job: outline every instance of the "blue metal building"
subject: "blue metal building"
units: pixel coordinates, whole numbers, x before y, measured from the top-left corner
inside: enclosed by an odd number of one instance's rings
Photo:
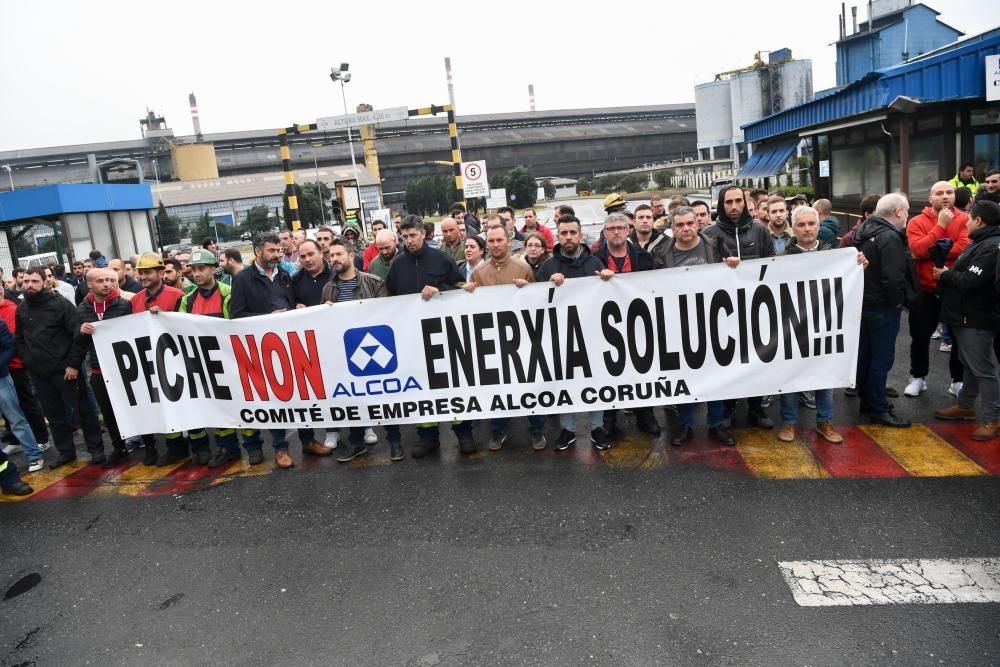
[[[37,225],[52,227],[57,240],[57,254],[67,254],[70,259],[83,259],[93,250],[99,250],[106,258],[123,258],[156,248],[152,215],[153,202],[149,183],[136,184],[61,184],[30,188],[0,193],[0,266],[9,271],[18,262],[13,249],[17,238],[24,235]]]
[[[884,69],[907,61],[953,42],[962,36],[962,32],[938,20],[939,12],[923,4],[915,4],[873,18],[860,24],[856,32],[845,36],[836,43],[837,68],[836,77],[837,86],[843,86],[862,78],[871,72]]]
[[[840,211],[854,211],[864,195],[900,191],[908,194],[914,209],[922,205],[933,182],[952,178],[961,162],[973,162],[979,182],[986,171],[1000,166],[1000,104],[986,101],[986,56],[1000,54],[1000,29],[996,29],[949,45],[908,62],[873,72],[831,94],[779,112],[744,126],[745,139],[754,143],[755,164],[747,163],[739,177],[771,176],[770,164],[784,165],[797,139],[809,140],[816,195],[831,199]]]

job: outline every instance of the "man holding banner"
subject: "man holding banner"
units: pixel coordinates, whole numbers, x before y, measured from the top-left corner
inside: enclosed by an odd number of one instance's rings
[[[423,222],[420,217],[412,214],[404,218],[399,227],[406,252],[398,255],[390,266],[386,281],[388,292],[392,296],[404,294],[420,294],[425,302],[441,291],[455,289],[465,281],[454,261],[444,252],[428,246],[425,241]],[[438,424],[425,422],[417,425],[418,443],[411,451],[412,458],[420,458],[440,448]],[[477,452],[477,448],[472,436],[471,422],[456,420],[451,425],[458,440],[461,454],[471,454]]]
[[[557,232],[559,243],[555,246],[552,257],[540,267],[536,276],[537,282],[551,281],[556,287],[562,286],[566,279],[599,275],[605,282],[614,276],[614,272],[606,268],[600,260],[591,254],[583,240],[581,224],[578,218],[573,215],[563,215],[558,220]],[[610,436],[603,427],[603,410],[595,410],[587,413],[591,427],[591,439],[593,447],[599,450],[608,450],[614,445]],[[561,413],[560,418],[561,432],[554,445],[555,451],[565,451],[576,442],[576,413]]]
[[[487,229],[486,240],[490,255],[489,259],[480,263],[473,272],[471,281],[466,283],[462,288],[471,293],[479,286],[493,286],[507,284],[512,284],[520,288],[534,281],[534,273],[529,265],[521,258],[515,258],[510,255],[510,238],[499,216],[489,216],[483,221]],[[532,414],[527,416],[532,449],[536,451],[544,450],[546,445],[544,434],[545,416]],[[499,451],[508,438],[507,429],[509,419],[505,417],[496,417],[491,420],[491,439],[489,445],[490,451]]]

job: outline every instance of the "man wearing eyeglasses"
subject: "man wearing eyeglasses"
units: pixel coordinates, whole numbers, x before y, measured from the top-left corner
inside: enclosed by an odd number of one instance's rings
[[[657,247],[653,254],[655,268],[689,267],[722,262],[717,245],[711,242],[699,229],[698,216],[693,208],[681,206],[674,211],[672,224],[673,236]],[[708,434],[710,438],[726,446],[734,446],[737,439],[724,427],[725,415],[725,405],[723,401],[707,401],[707,416]],[[677,405],[678,431],[671,436],[670,443],[674,446],[681,446],[693,439],[693,423],[694,403]]]
[[[627,273],[651,270],[655,267],[651,254],[629,239],[629,219],[624,213],[612,213],[606,217],[604,232],[606,243],[595,252],[595,256],[610,270],[615,273]],[[659,435],[660,429],[651,407],[634,408],[637,428],[641,431],[654,436]],[[618,410],[605,410],[603,418],[603,428],[612,437],[617,429],[616,423]],[[644,213],[648,216],[650,226],[652,222],[652,210],[646,205]],[[640,212],[637,208],[637,221]]]

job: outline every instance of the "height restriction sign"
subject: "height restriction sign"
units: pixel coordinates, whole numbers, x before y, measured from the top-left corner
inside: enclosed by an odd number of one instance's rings
[[[490,193],[485,159],[480,161],[461,162],[464,196],[468,198],[488,197]]]

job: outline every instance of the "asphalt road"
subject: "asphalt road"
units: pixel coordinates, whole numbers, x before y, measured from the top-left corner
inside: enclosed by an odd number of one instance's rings
[[[136,497],[96,492],[79,498],[0,504],[0,592],[15,596],[0,601],[0,665],[243,664],[433,665],[504,664],[696,665],[1000,664],[1000,604],[944,604],[809,608],[796,605],[776,563],[808,559],[997,557],[1000,553],[1000,484],[996,476],[769,480],[705,465],[615,466],[583,449],[569,456],[530,453],[520,423],[505,451],[459,460],[448,434],[441,457],[393,464],[342,467],[330,459],[172,495]],[[899,413],[927,422],[930,409],[947,401],[941,379],[921,398],[896,400]],[[905,325],[892,384],[902,390],[906,368]],[[852,423],[853,405],[838,392],[837,422]],[[944,377],[946,355],[933,352],[935,378]],[[801,424],[814,417],[803,410]]]

